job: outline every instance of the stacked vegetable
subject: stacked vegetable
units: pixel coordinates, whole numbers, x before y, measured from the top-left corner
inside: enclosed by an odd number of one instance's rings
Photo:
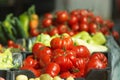
[[[30,70],[34,73],[36,77],[38,77],[42,74],[48,74],[53,77],[58,76],[58,75],[62,78],[66,78],[70,76],[72,76],[74,78],[78,78],[85,77],[91,69],[103,69],[107,67],[108,63],[107,57],[101,52],[95,52],[91,54],[88,48],[85,46],[81,44],[82,45],[74,45],[74,41],[72,40],[71,36],[67,35],[68,34],[64,34],[58,37],[53,38],[50,42],[50,46],[49,47],[44,45],[43,43],[39,42],[40,43],[35,43],[32,48],[32,54],[26,57],[23,63],[23,66],[19,69],[26,70]]]
[[[11,40],[16,41],[18,39],[25,38],[23,39],[28,39],[28,38],[37,36],[41,33],[46,33],[50,35],[51,36],[55,35],[53,34],[58,34],[67,33],[72,36],[73,35],[79,32],[84,31],[89,32],[87,33],[93,34],[97,32],[101,32],[105,35],[113,35],[117,41],[119,39],[119,35],[117,31],[113,30],[114,23],[110,20],[105,20],[100,16],[98,16],[94,15],[92,11],[84,9],[80,9],[74,10],[69,12],[64,10],[58,11],[56,13],[50,14],[52,13],[47,13],[42,16],[44,17],[39,17],[39,16],[35,11],[35,7],[33,4],[29,9],[17,17],[18,16],[14,16],[14,14],[8,14],[5,19],[4,21],[0,21],[0,43],[4,45],[6,45],[8,40]]]
[[[29,32],[30,27],[29,29],[29,24],[31,21],[32,19],[33,21],[33,16],[36,15],[35,10],[35,6],[33,6],[35,5],[31,6],[28,10],[17,17],[15,16],[11,13],[7,15],[4,21],[0,21],[0,44],[7,45],[7,42],[10,40],[14,41],[14,42],[19,39],[23,39],[22,38],[26,39],[30,37],[30,32],[29,34],[30,30]]]
[[[52,80],[53,79],[59,76],[59,78],[69,78],[67,77],[77,78],[86,77],[92,69],[103,69],[107,68],[108,64],[108,59],[106,55],[104,53],[108,51],[108,46],[107,48],[106,43],[107,41],[106,36],[112,35],[115,39],[117,41],[119,40],[119,36],[118,32],[113,29],[114,24],[112,21],[108,20],[104,20],[101,16],[97,16],[92,13],[93,12],[88,10],[82,9],[74,10],[70,12],[66,11],[57,11],[55,14],[47,13],[42,17],[40,19],[38,16],[35,12],[35,6],[31,6],[29,9],[18,17],[16,17],[12,14],[7,15],[5,20],[1,22],[0,23],[0,43],[4,45],[7,45],[7,53],[9,52],[9,54],[8,54],[0,52],[0,63],[3,64],[4,62],[9,63],[10,66],[5,66],[11,68],[15,68],[13,62],[12,58],[12,54],[8,51],[9,49],[16,48],[21,49],[19,50],[24,51],[28,50],[30,53],[23,61],[22,65],[17,66],[18,69],[23,70],[29,70],[33,72],[35,76],[36,77],[42,80],[43,79],[47,76]],[[16,42],[20,39],[24,39],[23,44],[25,45],[20,45]],[[2,50],[0,46],[0,51],[3,51]]]

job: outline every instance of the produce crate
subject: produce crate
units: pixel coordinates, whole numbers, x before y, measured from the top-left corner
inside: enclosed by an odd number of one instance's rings
[[[108,61],[108,65],[107,68],[103,69],[92,69],[85,78],[75,78],[75,80],[110,80],[111,70],[111,53],[105,52],[101,52],[107,57]],[[27,56],[33,54],[30,52],[22,52],[23,57],[23,61]]]
[[[109,49],[108,52],[103,53],[107,56],[108,60],[108,64],[107,68],[98,70],[96,69],[91,70],[85,78],[77,78],[74,80],[119,80],[119,73],[118,73],[119,71],[117,67],[118,65],[119,67],[119,64],[120,56],[118,56],[120,51],[120,47],[119,46],[115,41],[113,38],[114,37],[109,36],[108,38],[108,42],[107,45]],[[2,77],[6,79],[7,80],[15,80],[15,78],[18,74],[22,74],[21,73],[26,75],[30,78],[33,77],[33,78],[35,77],[33,73],[30,71],[24,70],[12,69],[10,70],[0,70],[0,77]],[[27,56],[31,54],[31,52],[21,52],[23,59],[22,57],[23,61]]]
[[[18,75],[22,75],[20,74],[25,75],[29,78],[34,78],[35,77],[33,73],[31,71],[25,70],[21,70],[15,69],[13,70],[0,70],[0,77],[4,78],[6,80],[16,80],[16,76]]]

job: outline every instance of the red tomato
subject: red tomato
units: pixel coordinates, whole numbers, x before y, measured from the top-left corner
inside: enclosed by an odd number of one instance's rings
[[[78,31],[79,29],[79,24],[74,24],[70,26],[73,32],[74,31]]]
[[[60,74],[60,77],[63,78],[67,78],[71,76],[71,77],[75,78],[75,76],[68,71],[66,72],[64,72]]]
[[[53,62],[49,63],[46,67],[46,71],[44,72],[52,76],[53,77],[58,75],[60,71],[60,66],[56,63]]]
[[[59,34],[59,32],[57,28],[55,27],[53,28],[49,31],[48,32],[50,36],[54,36],[55,34]]]
[[[84,16],[82,16],[81,18],[80,16],[79,22],[82,23],[88,23],[88,17]]]
[[[115,40],[119,40],[120,36],[118,32],[114,30],[113,29],[112,34],[115,39]]]
[[[47,18],[52,19],[53,17],[54,16],[50,13],[45,13],[44,16],[44,18]]]
[[[39,31],[36,29],[30,29],[30,34],[33,38],[34,37],[39,35]]]
[[[39,77],[41,74],[41,70],[37,69],[32,68],[34,67],[27,66],[23,66],[19,69],[24,70],[28,70],[32,72],[34,72],[32,73],[36,76],[34,77]]]
[[[52,59],[55,60],[53,59],[59,56],[63,56],[64,54],[64,50],[62,49],[54,49],[52,52]]]
[[[13,42],[15,41],[10,40],[9,39],[7,43],[8,47],[13,47],[15,43]]]
[[[39,64],[41,68],[43,68],[51,62],[51,55],[47,54],[42,53],[44,54],[41,55],[41,58],[39,60]]]
[[[57,49],[53,51],[53,61],[59,64],[60,66],[61,72],[63,72],[67,71],[73,67],[72,61],[75,57],[76,59],[76,53],[74,51],[70,50]]]
[[[52,52],[50,48],[45,46],[46,47],[41,47],[38,52],[38,56],[37,57],[39,61],[40,67],[44,67],[50,63],[51,62],[51,58]]]
[[[67,21],[68,21],[69,16],[68,15],[67,11],[60,11],[56,13],[56,18],[59,23],[63,23]]]
[[[14,48],[19,48],[20,50],[21,46],[22,45],[17,44],[13,41],[12,40],[8,40],[7,45],[9,46],[7,47]]]
[[[75,15],[71,15],[69,21],[68,19],[68,24],[71,25],[77,24],[78,23],[78,19]]]
[[[101,16],[94,16],[92,19],[92,21],[98,24],[103,24],[103,20]]]
[[[74,44],[72,39],[69,35],[69,38],[68,36],[64,37],[66,36],[60,36],[62,37],[57,37],[52,39],[50,43],[52,49],[71,49]]]
[[[67,35],[68,33],[71,37],[72,36],[76,33],[72,30],[68,31],[67,30]]]
[[[50,27],[52,24],[52,19],[48,18],[44,18],[42,22],[42,26],[45,27]]]
[[[73,10],[69,13],[72,15],[78,16],[79,14],[79,10]]]
[[[72,60],[73,64],[74,64],[74,68],[72,70],[73,72],[72,72],[77,78],[80,77],[84,77],[85,75],[86,63],[87,63],[85,59],[83,58],[74,58],[74,60]],[[74,71],[75,71],[76,72],[74,72]]]
[[[58,25],[57,27],[59,34],[65,33],[69,30],[68,29],[67,25],[63,24]]]
[[[100,29],[101,32],[105,35],[107,35],[109,32],[109,30],[107,26],[102,26]]]
[[[82,16],[88,16],[88,11],[86,9],[82,9],[79,11],[79,15]]]
[[[93,54],[92,54],[89,61],[88,62],[86,70],[87,70],[87,74],[91,69],[102,69],[107,67],[108,62],[107,58],[103,53],[97,52]]]
[[[34,59],[33,55],[29,55],[28,57],[27,55],[27,59],[26,57],[23,62],[23,66],[27,66],[35,68],[38,64],[38,61]]]
[[[80,45],[78,46],[74,46],[72,50],[75,51],[78,58],[89,58],[90,56],[90,52],[86,46]]]
[[[87,31],[88,33],[89,27],[87,23],[82,23],[80,24],[79,25],[79,30],[82,31]]]
[[[93,18],[94,17],[94,13],[92,11],[88,10],[88,16],[89,18]]]
[[[53,61],[59,64],[61,69],[61,72],[64,72],[72,68],[73,66],[72,61],[75,57],[76,59],[76,53],[74,51],[70,50],[65,50],[65,51],[61,49],[57,49],[53,51]]]
[[[57,49],[53,50],[53,57],[52,55],[53,59],[59,56],[64,56],[70,59],[70,60],[74,60],[72,59],[76,58],[76,52],[71,50],[66,50],[60,49]]]
[[[44,44],[40,43],[35,43],[32,48],[32,52],[35,57],[38,57],[39,52],[40,48],[46,46]]]
[[[114,22],[113,22],[109,20],[105,21],[105,26],[106,24],[110,31],[111,30],[112,30],[114,26]]]
[[[97,24],[95,23],[89,23],[89,31],[91,34],[95,34],[97,32],[98,28]]]
[[[64,56],[59,56],[55,58],[54,57],[54,62],[58,64],[59,64],[60,68],[60,72],[65,72],[71,69],[73,66],[72,62],[68,57]]]

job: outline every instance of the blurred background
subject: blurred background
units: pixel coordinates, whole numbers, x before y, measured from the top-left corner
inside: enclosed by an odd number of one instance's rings
[[[26,10],[33,4],[36,6],[36,10],[37,14],[41,15],[47,12],[55,12],[59,10],[66,10],[70,11],[74,9],[89,9],[93,11],[95,15],[99,15],[103,17],[105,19],[110,19],[117,23],[119,22],[120,16],[120,0],[103,0],[105,1],[101,0],[0,0],[0,20],[4,20],[5,16],[9,13],[14,13],[15,16],[16,14],[16,16],[20,14]]]

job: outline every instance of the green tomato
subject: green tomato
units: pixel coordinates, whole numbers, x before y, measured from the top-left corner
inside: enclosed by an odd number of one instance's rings
[[[16,80],[28,80],[28,77],[25,75],[21,74],[16,76]]]
[[[40,80],[53,80],[53,78],[48,74],[43,74],[40,76]]]
[[[62,80],[59,76],[56,76],[52,79],[55,80]]]
[[[74,80],[74,78],[70,76],[71,77],[69,77],[65,80]]]

